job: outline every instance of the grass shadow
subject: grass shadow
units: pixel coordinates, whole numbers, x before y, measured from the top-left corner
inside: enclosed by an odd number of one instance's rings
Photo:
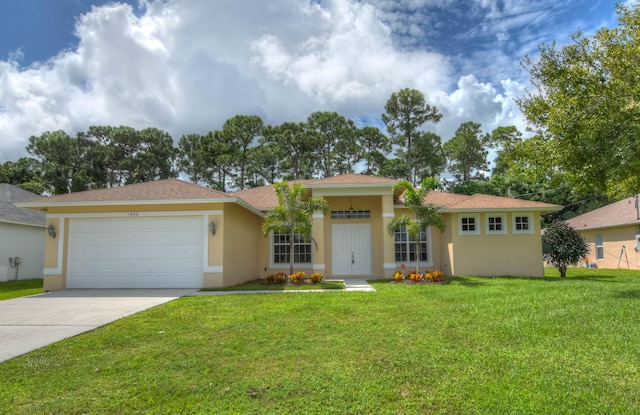
[[[640,290],[627,290],[617,293],[616,297],[618,298],[625,299],[631,299],[640,300]]]
[[[479,277],[470,278],[468,277],[447,277],[447,278],[452,284],[465,286],[472,287],[478,287],[488,285],[488,283],[483,281],[478,280]]]

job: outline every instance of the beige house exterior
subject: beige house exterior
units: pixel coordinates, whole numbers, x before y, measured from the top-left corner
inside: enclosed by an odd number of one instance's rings
[[[619,268],[640,270],[640,209],[637,196],[627,198],[568,220],[567,223],[577,230],[585,239],[589,247],[590,252],[588,256],[589,263],[601,268],[615,269]]]
[[[24,207],[46,211],[48,221],[57,231],[57,238],[45,237],[45,290],[81,288],[194,288],[231,286],[282,271],[287,273],[289,266],[289,243],[287,235],[261,235],[261,226],[265,213],[278,204],[273,185],[229,193],[220,192],[176,179],[169,179],[63,195],[20,204]],[[416,266],[417,245],[402,232],[390,236],[385,229],[393,217],[407,212],[403,205],[400,192],[392,190],[397,180],[362,175],[349,174],[324,179],[297,181],[305,185],[308,195],[325,198],[330,206],[327,215],[317,212],[313,216],[313,242],[296,238],[293,252],[296,271],[319,272],[327,278],[387,278],[404,265],[408,270]],[[425,202],[440,205],[448,230],[426,229],[420,256],[421,269],[442,270],[448,275],[491,275],[543,276],[539,215],[561,209],[558,205],[483,195],[465,196],[431,191]]]

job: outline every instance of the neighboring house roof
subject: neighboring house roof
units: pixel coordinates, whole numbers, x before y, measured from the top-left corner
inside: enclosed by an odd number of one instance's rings
[[[32,200],[39,197],[38,195],[20,188],[16,186],[5,183],[0,183],[0,222],[22,224],[37,226],[45,226],[45,213],[19,207],[16,206],[15,203],[27,200]]]
[[[573,218],[566,221],[567,223],[578,231],[583,230],[623,226],[634,225],[640,225],[640,206],[636,206],[637,195],[608,205]]]
[[[20,203],[20,206],[44,210],[51,206],[105,205],[128,204],[170,204],[196,202],[232,202],[236,201],[253,211],[260,214],[254,208],[226,193],[177,179],[166,179],[132,184],[123,186],[70,193]]]

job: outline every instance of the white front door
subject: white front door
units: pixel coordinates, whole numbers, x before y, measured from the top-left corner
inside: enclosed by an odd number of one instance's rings
[[[332,275],[371,275],[371,231],[370,224],[332,224]]]

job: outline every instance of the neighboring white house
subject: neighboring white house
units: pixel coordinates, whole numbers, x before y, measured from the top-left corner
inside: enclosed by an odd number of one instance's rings
[[[20,279],[43,278],[45,231],[45,213],[28,209],[16,207],[13,203],[36,199],[40,196],[15,186],[0,182],[0,281]]]

